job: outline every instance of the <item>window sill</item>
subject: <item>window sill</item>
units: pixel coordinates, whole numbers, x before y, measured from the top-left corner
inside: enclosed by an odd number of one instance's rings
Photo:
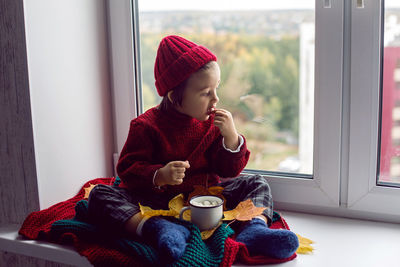
[[[284,217],[292,231],[314,241],[314,253],[306,255],[297,254],[299,256],[292,261],[281,264],[271,265],[267,266],[272,267],[318,267],[322,266],[327,267],[356,267],[360,266],[367,267],[374,267],[378,266],[393,267],[399,266],[399,261],[398,254],[400,250],[400,226],[397,224],[345,218],[284,211],[280,214]],[[246,265],[236,265],[241,267]]]
[[[68,246],[33,240],[25,240],[18,234],[19,226],[13,225],[15,226],[1,227],[0,230],[0,251],[22,255],[46,260],[52,262],[60,263],[73,266],[86,267],[92,266],[87,259],[76,252],[72,246]],[[0,258],[0,260],[0,266],[2,263]]]
[[[393,267],[398,266],[398,253],[400,250],[400,226],[397,224],[359,220],[284,211],[281,213],[289,225],[292,231],[314,241],[313,247],[315,248],[314,253],[307,255],[303,255],[299,254],[297,258],[292,261],[281,264],[267,265],[271,267],[318,267],[323,266],[327,267],[340,266],[344,267],[353,266],[374,267],[378,266]],[[79,255],[72,247],[47,243],[38,241],[26,240],[21,239],[18,235],[18,226],[0,228],[0,250],[4,251],[38,258],[65,264],[84,267],[91,266],[87,259]],[[239,267],[244,265],[237,264],[235,266]]]

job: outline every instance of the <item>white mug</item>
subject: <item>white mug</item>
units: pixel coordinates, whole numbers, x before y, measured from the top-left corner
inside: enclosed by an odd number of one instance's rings
[[[182,208],[180,212],[180,219],[184,218],[183,217],[183,213],[190,208],[191,212],[191,222],[195,224],[201,231],[212,229],[216,227],[219,223],[222,218],[223,214],[223,199],[217,196],[209,195],[202,196],[196,196],[191,198],[189,202],[189,206]]]

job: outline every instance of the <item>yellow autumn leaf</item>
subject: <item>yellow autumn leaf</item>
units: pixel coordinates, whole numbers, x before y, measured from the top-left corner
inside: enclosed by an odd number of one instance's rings
[[[298,234],[296,234],[299,240],[299,246],[296,252],[296,253],[301,254],[308,254],[312,253],[314,249],[311,245],[312,244],[315,242]]]
[[[182,194],[180,194],[178,195],[172,199],[170,201],[168,205],[169,209],[176,212],[179,215],[180,210],[183,208],[184,204],[184,195]]]
[[[184,206],[184,196],[183,194],[179,194],[171,200],[170,199],[169,206],[170,210],[174,211],[175,213],[176,214],[171,216],[176,216],[174,217],[179,218],[179,215],[181,210]],[[191,220],[191,213],[190,208],[189,210],[185,211],[182,216],[184,220],[189,221]]]
[[[154,210],[150,207],[146,206],[144,206],[139,203],[139,205],[141,212],[142,215],[150,217],[155,216],[175,216],[176,214],[176,212],[171,210]]]
[[[311,245],[308,245],[300,244],[296,252],[298,254],[310,254],[312,253],[314,249]]]
[[[312,244],[315,242],[298,234],[296,234],[298,238],[300,243],[307,244]]]
[[[191,210],[189,209],[185,211],[182,216],[183,220],[189,221],[190,223],[191,219]],[[174,217],[179,218],[179,214]]]
[[[184,198],[183,194],[180,194],[170,200],[169,205],[168,203],[169,210],[154,210],[150,207],[146,206],[144,206],[139,203],[140,211],[141,209],[141,214],[149,217],[156,216],[172,216],[179,217],[179,213],[183,206],[184,202]]]
[[[212,236],[215,231],[222,223],[221,220],[218,225],[212,229],[203,231],[200,233],[201,235],[202,240],[206,240],[210,237]]]

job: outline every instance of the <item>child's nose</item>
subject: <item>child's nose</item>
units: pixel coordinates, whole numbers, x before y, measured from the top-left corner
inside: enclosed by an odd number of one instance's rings
[[[215,95],[214,93],[213,101],[215,104],[219,102],[219,98],[216,93]]]

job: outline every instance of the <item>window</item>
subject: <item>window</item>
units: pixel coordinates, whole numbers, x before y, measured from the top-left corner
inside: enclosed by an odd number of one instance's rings
[[[160,101],[154,89],[153,66],[159,41],[164,36],[170,34],[179,34],[198,43],[205,45],[217,54],[222,72],[222,81],[219,89],[220,107],[226,108],[232,112],[239,132],[246,136],[252,155],[245,172],[260,173],[267,176],[276,195],[275,200],[292,203],[307,202],[308,204],[318,202],[328,206],[338,206],[340,133],[331,130],[340,127],[341,54],[342,21],[338,18],[335,23],[327,23],[323,21],[326,17],[341,18],[343,10],[341,3],[327,6],[312,0],[298,2],[286,0],[275,3],[260,1],[229,1],[229,5],[225,2],[204,1],[200,4],[195,2],[169,1],[167,5],[160,1],[143,1],[139,0],[137,4],[138,36],[140,40],[143,102],[144,110],[155,105]],[[280,195],[280,191],[295,190],[301,185],[305,186],[302,192],[291,194],[292,199],[287,198],[287,194]],[[314,118],[314,109],[320,109],[319,105],[323,106],[327,112],[318,112],[318,116]],[[320,54],[320,60],[315,61],[315,53]],[[324,64],[323,60],[329,60],[332,64]],[[320,74],[320,78],[315,79],[315,74]],[[314,106],[316,96],[318,105]],[[326,34],[333,31],[337,34]],[[321,68],[315,69],[315,64]]]
[[[388,215],[400,216],[400,211],[398,205],[400,198],[399,178],[400,174],[399,155],[398,148],[400,144],[399,111],[398,106],[399,100],[397,86],[399,75],[399,52],[400,25],[397,19],[400,15],[400,2],[391,0],[381,1],[367,0],[362,7],[356,3],[352,5],[352,21],[351,35],[352,39],[351,54],[352,65],[351,70],[351,97],[350,118],[349,182],[347,204],[349,209],[353,210],[384,213]]]
[[[397,22],[391,16],[397,16],[400,4],[395,1],[371,0],[278,1],[284,8],[269,13],[272,1],[247,0],[245,7],[241,6],[242,1],[218,1],[224,5],[219,8],[215,1],[202,1],[201,7],[215,7],[206,11],[189,8],[190,1],[180,1],[178,6],[173,1],[137,0],[129,2],[113,1],[109,3],[113,73],[114,100],[116,109],[117,139],[119,152],[125,140],[130,119],[152,106],[156,105],[160,100],[155,92],[152,67],[154,63],[155,51],[161,38],[167,34],[179,34],[207,46],[217,54],[222,71],[222,85],[219,89],[220,105],[233,111],[238,130],[246,135],[253,156],[245,172],[261,173],[268,179],[273,191],[276,207],[384,220],[400,221],[400,209],[394,204],[400,201],[400,190],[397,186],[400,175],[400,154],[384,160],[384,148],[400,145],[400,122],[399,99],[391,99],[391,108],[383,102],[388,93],[398,91],[385,89],[385,80],[380,78],[385,71],[384,53],[389,48],[383,45],[383,36],[387,36],[389,24],[394,39]],[[399,85],[398,62],[394,61],[391,84],[393,90]],[[383,126],[386,116],[384,112],[390,116],[390,129]],[[386,139],[391,141],[390,146],[385,146]],[[384,173],[389,173],[385,179]]]
[[[254,170],[308,174],[311,178],[313,172],[314,88],[315,13],[314,0],[303,1],[293,8],[293,1],[286,0],[262,5],[260,1],[230,1],[228,6],[222,1],[212,3],[189,1],[168,1],[168,5],[163,5],[164,1],[152,0],[139,0],[139,22],[142,71],[142,86],[144,110],[157,105],[160,101],[154,86],[153,68],[157,49],[161,37],[170,34],[178,34],[207,47],[217,55],[222,75],[218,93],[220,100],[219,107],[227,109],[232,113],[239,132],[245,135],[251,154],[247,168]]]

